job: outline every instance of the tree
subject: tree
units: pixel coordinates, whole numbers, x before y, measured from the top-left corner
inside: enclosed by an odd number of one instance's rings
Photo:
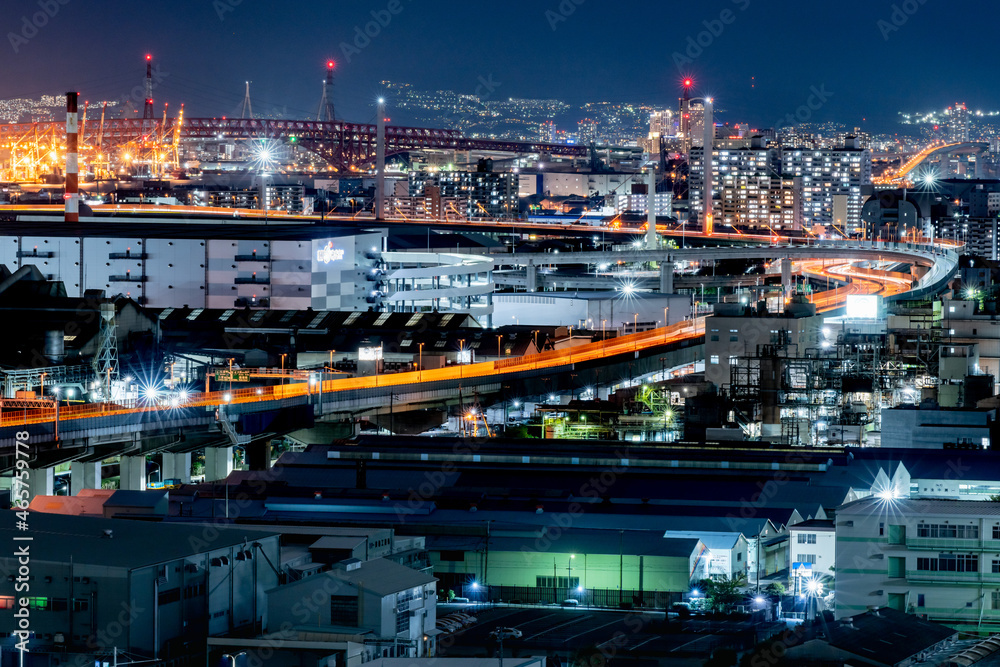
[[[779,596],[783,596],[786,591],[785,585],[779,582],[772,582],[765,588],[765,592],[771,595]]]
[[[1000,502],[1000,494],[994,494],[989,497],[989,502]]]
[[[733,577],[725,576],[719,579],[711,581],[710,589],[706,594],[711,608],[715,611],[729,613],[743,597],[742,589],[746,584],[746,577],[742,573]]]

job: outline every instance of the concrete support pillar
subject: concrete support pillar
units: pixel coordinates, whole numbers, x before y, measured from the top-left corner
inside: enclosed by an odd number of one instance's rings
[[[28,473],[27,486],[30,493],[29,500],[41,495],[54,495],[54,467],[34,469],[29,468]]]
[[[538,275],[537,268],[533,263],[529,263],[525,270],[526,274],[526,283],[527,291],[531,293],[538,291]]]
[[[145,456],[122,456],[120,459],[120,474],[119,489],[124,490],[131,490],[142,491],[146,490],[146,466],[147,464]]]
[[[171,479],[179,479],[182,483],[187,484],[191,482],[191,453],[164,453],[162,456],[162,471],[164,480]]]
[[[213,482],[225,480],[233,470],[233,447],[205,448],[205,480],[209,482]]]
[[[246,446],[246,451],[250,471],[265,471],[270,470],[271,464],[271,441],[269,437],[264,439],[256,440]]]
[[[793,286],[792,277],[792,260],[789,258],[783,258],[781,261],[781,266],[782,286],[786,296],[790,294]]]
[[[666,261],[662,262],[660,266],[660,285],[659,292],[663,294],[673,294],[674,290],[674,262],[668,257]]]
[[[100,461],[92,462],[72,461],[71,467],[70,494],[76,496],[82,489],[100,489],[102,485],[102,465]]]

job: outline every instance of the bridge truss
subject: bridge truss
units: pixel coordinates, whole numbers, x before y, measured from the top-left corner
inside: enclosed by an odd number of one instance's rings
[[[178,153],[178,145],[225,141],[269,140],[297,146],[320,157],[335,172],[362,171],[374,162],[377,143],[376,125],[332,122],[287,120],[165,117],[161,119],[110,119],[83,123],[80,132],[81,174],[87,169],[92,172],[104,164],[109,175],[131,163],[147,163],[161,174],[179,166],[169,159]],[[467,138],[456,130],[400,127],[387,127],[386,132],[386,154],[392,156],[418,150],[475,151],[490,154],[534,154],[586,158],[589,154],[589,147],[568,145]],[[53,173],[63,164],[65,151],[65,123],[0,124],[0,148],[10,152],[6,158],[0,157],[0,180],[33,180],[30,174]]]

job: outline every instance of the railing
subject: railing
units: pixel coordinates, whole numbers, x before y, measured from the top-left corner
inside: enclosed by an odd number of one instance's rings
[[[935,538],[911,537],[907,535],[906,542],[906,546],[913,548],[948,549],[961,549],[980,550],[984,548],[981,540],[977,539]]]
[[[934,571],[906,570],[906,579],[911,582],[935,582],[949,584],[975,584],[994,580],[993,577],[997,577],[996,581],[1000,581],[1000,575],[995,575],[990,573],[972,572]]]

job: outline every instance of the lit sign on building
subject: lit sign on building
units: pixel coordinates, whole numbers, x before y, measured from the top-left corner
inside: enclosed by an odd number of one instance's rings
[[[360,348],[358,352],[358,361],[377,361],[382,359],[383,352],[381,347],[372,347],[370,348]]]
[[[848,295],[846,302],[846,314],[849,319],[877,319],[880,305],[880,298],[876,295]]]
[[[334,248],[332,240],[324,247],[317,251],[317,261],[324,264],[327,264],[344,259],[345,253],[344,249],[340,248]]]

